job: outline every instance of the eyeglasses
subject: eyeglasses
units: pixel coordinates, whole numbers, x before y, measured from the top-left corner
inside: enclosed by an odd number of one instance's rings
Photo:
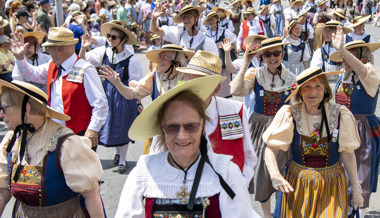
[[[119,37],[115,35],[107,34],[107,39],[111,38],[112,40],[116,40],[118,37],[119,39]]]
[[[264,52],[263,54],[266,58],[270,58],[273,54],[274,56],[275,57],[279,57],[282,53],[282,51],[278,51],[270,52],[266,51],[268,52]]]
[[[14,107],[11,105],[7,106],[7,105],[2,106],[4,105],[0,105],[0,112],[4,113],[5,115],[5,109],[6,109],[10,107]]]
[[[198,132],[199,128],[201,124],[201,122],[197,122],[199,123],[190,123],[179,125],[181,124],[163,124],[162,127],[164,131],[166,134],[170,134],[172,135],[176,134],[180,131],[181,125],[187,133],[193,134],[197,132]]]

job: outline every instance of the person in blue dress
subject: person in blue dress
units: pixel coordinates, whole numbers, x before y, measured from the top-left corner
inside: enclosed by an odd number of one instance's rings
[[[272,0],[273,4],[270,6],[269,11],[270,14],[275,17],[275,23],[276,21],[275,27],[276,25],[276,31],[278,36],[282,37],[284,29],[285,24],[284,21],[284,12],[283,14],[284,9],[282,5],[281,4],[281,0]]]

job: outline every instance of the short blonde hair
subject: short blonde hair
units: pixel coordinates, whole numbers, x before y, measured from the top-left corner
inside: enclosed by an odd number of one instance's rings
[[[1,96],[5,101],[11,105],[16,107],[16,108],[21,110],[23,98],[24,98],[25,94],[22,93],[13,89],[6,87],[2,87],[1,90]],[[28,101],[30,105],[30,114],[32,115],[36,115],[45,116],[46,114],[46,107],[34,99],[35,98],[30,97]]]

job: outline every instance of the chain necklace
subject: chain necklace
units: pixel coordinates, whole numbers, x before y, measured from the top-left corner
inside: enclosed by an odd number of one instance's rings
[[[275,73],[272,73],[269,69],[268,67],[268,70],[272,76],[272,81],[270,85],[272,91],[275,87],[274,79],[276,75],[280,75],[280,70],[278,69],[277,68]]]
[[[32,134],[28,140],[27,139],[26,145],[27,145],[28,145],[28,143],[33,137],[38,131],[39,133],[39,130],[41,130],[45,123],[45,119],[44,122],[33,134],[32,132]],[[26,150],[26,155],[25,157],[26,161],[28,164],[29,165],[31,161],[31,157],[28,151],[28,147],[29,146],[26,146],[25,150]]]

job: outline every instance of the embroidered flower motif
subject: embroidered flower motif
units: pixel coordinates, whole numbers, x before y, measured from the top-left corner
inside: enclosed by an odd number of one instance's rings
[[[221,128],[225,130],[226,128],[227,130],[227,126],[228,127],[226,123],[223,123],[221,127]]]
[[[234,125],[232,124],[234,123],[230,122],[228,124],[228,128],[232,129]]]
[[[261,48],[262,46],[259,44],[255,45],[252,49],[252,51],[255,51]]]
[[[321,138],[320,131],[321,130],[318,129],[314,130],[314,131],[310,136],[311,138],[316,140],[317,143],[320,139]],[[324,134],[325,133],[322,133],[322,137]]]
[[[237,129],[240,125],[240,122],[239,121],[236,121],[235,120],[234,125]]]
[[[22,174],[26,174],[27,172],[26,168],[25,170],[24,168],[22,171]]]
[[[353,24],[357,23],[359,20],[359,18],[354,18],[352,21]]]

